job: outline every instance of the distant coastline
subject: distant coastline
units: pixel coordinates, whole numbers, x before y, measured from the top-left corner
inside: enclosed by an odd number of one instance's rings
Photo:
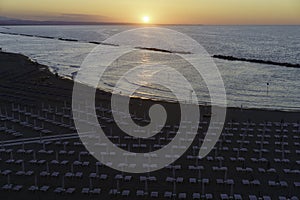
[[[40,25],[67,25],[65,26],[70,25],[139,25],[135,23],[131,23],[113,22],[89,22],[71,21],[40,21],[22,20],[18,20],[14,21],[8,20],[10,21],[0,21],[0,25],[3,26],[20,26],[27,25],[25,26]]]
[[[28,26],[35,25],[50,25],[48,26],[55,25],[67,25],[65,26],[72,25],[146,25],[144,24],[139,23],[121,22],[108,22],[98,21],[100,22],[94,21],[74,21],[60,20],[62,21],[56,20],[46,20],[42,21],[34,20],[26,20],[13,18],[9,18],[1,16],[0,17],[0,26],[24,26],[24,25]],[[185,24],[147,24],[147,26],[152,26],[161,25],[165,26],[172,25],[187,25]],[[193,25],[203,25],[201,24],[190,24]]]

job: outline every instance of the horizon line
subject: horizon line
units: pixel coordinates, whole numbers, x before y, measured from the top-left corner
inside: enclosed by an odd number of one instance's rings
[[[56,21],[48,20],[44,21],[32,20],[20,20],[13,22],[10,21],[12,20],[6,21],[1,21],[0,19],[0,25],[3,26],[24,26],[45,25],[50,25],[48,26],[55,25],[129,25],[150,26],[300,26],[300,23],[298,24],[254,24],[256,23],[250,24],[213,24],[193,23],[151,23],[119,22],[105,22],[85,21],[64,21],[54,20]]]

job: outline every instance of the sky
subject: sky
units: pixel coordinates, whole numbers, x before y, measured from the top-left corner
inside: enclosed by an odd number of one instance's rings
[[[158,24],[238,24],[300,24],[300,0],[0,0],[0,16],[12,17],[17,18],[36,20],[44,20],[95,21],[108,22],[143,23],[143,16],[149,16],[149,23]]]

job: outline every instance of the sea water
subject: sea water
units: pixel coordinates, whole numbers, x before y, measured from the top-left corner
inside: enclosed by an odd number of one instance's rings
[[[63,76],[71,77],[76,74],[85,58],[97,45],[113,35],[121,32],[140,27],[134,26],[121,26],[108,25],[104,26],[0,26],[0,47],[5,51],[23,54],[40,63],[49,66],[51,70],[56,71]],[[300,64],[300,26],[164,26],[164,27],[186,34],[202,45],[210,55],[223,55],[241,58],[254,59],[284,63]],[[228,106],[237,107],[261,108],[285,110],[300,110],[300,68],[291,68],[280,66],[245,62],[214,59],[223,79],[226,91]],[[99,85],[101,89],[111,91],[122,74],[132,66],[126,65],[126,61],[137,64],[143,64],[155,59],[161,60],[166,53],[141,50],[119,60],[118,67],[108,68]],[[131,75],[137,77],[126,84],[138,85],[142,88],[135,92],[135,96],[152,99],[173,101],[175,97],[170,91],[158,85],[147,83],[148,74],[154,73],[150,70],[145,69],[142,73]],[[190,82],[197,93],[200,104],[211,101],[205,83],[190,70],[175,64],[174,68],[181,70]],[[180,90],[185,90],[179,84],[173,83]]]

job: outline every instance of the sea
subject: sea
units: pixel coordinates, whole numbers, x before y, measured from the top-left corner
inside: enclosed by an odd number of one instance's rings
[[[177,26],[163,26],[163,28],[170,29],[187,35],[203,46],[210,56],[218,55],[229,56],[244,59],[243,61],[227,60],[212,58],[218,69],[223,80],[226,92],[227,106],[232,107],[255,108],[261,109],[300,111],[300,68],[283,66],[274,64],[266,64],[247,62],[246,59],[255,60],[300,65],[300,26],[219,26],[193,25],[179,25]],[[90,26],[84,25],[72,26],[68,25],[56,26],[0,26],[0,45],[2,51],[20,53],[41,64],[47,65],[51,71],[65,77],[74,78],[82,63],[92,50],[100,45],[108,45],[103,42],[114,35],[133,29],[141,28],[140,26],[126,25],[96,25]],[[102,90],[112,91],[121,75],[130,69],[126,64],[126,60],[136,64],[144,64],[154,59],[165,58],[166,52],[146,50],[140,50],[119,60],[117,67],[108,68],[98,85]],[[137,77],[129,80],[126,86],[137,85],[141,88],[134,93],[136,97],[170,101],[176,101],[175,96],[169,90],[158,85],[147,83],[147,75],[151,74],[153,69],[144,69],[143,74],[132,74]],[[191,83],[198,96],[199,104],[209,104],[210,98],[204,81],[194,77],[193,71],[178,65],[177,69],[183,71],[184,75]],[[180,90],[184,90],[181,85],[174,82],[173,86]]]

